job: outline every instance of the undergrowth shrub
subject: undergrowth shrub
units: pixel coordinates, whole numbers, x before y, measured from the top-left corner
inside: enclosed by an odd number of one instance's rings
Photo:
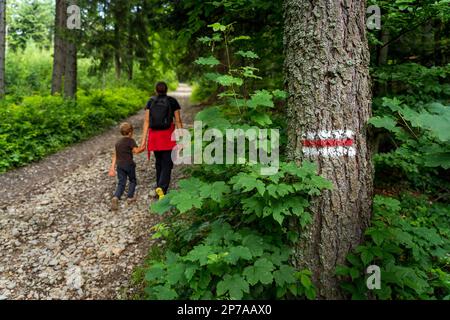
[[[293,245],[299,238],[299,231],[312,221],[308,208],[311,197],[319,195],[323,189],[331,188],[331,183],[317,175],[317,167],[308,161],[301,165],[280,161],[278,173],[266,176],[261,175],[261,165],[252,165],[247,160],[245,164],[223,165],[218,164],[193,166],[190,171],[191,178],[180,181],[178,190],[167,193],[165,198],[152,205],[151,212],[161,214],[171,212],[170,216],[162,223],[153,228],[155,238],[161,238],[166,241],[164,258],[157,257],[149,261],[145,279],[147,299],[237,299],[316,298],[310,270],[296,270],[292,265]],[[227,64],[225,73],[215,72],[225,68],[215,56],[201,57],[195,62],[210,69],[204,77],[220,88],[219,102],[197,114],[196,120],[202,121],[204,128],[214,128],[223,133],[228,129],[269,129],[284,125],[276,113],[275,102],[283,102],[287,94],[279,90],[262,90],[250,91],[246,84],[247,80],[258,79],[257,70],[252,62],[259,56],[251,51],[243,51],[236,47],[242,41],[247,41],[248,37],[231,37],[232,25],[225,26],[217,23],[210,26],[215,31],[211,37],[203,37],[198,40],[218,50],[222,49],[230,55],[234,55],[248,62],[246,66]],[[266,141],[270,143],[276,137],[271,135]],[[259,147],[264,148],[264,142]]]
[[[356,248],[347,258],[349,265],[337,267],[337,274],[341,276],[343,281],[342,286],[344,290],[350,294],[353,299],[375,298],[380,299],[441,299],[450,300],[450,206],[440,203],[430,203],[425,196],[414,196],[410,194],[404,194],[398,199],[381,196],[376,196],[374,200],[374,215],[371,226],[365,232],[365,242]],[[363,271],[370,265],[376,265],[380,267],[381,273],[381,289],[367,290],[366,277]]]
[[[20,104],[10,104],[0,110],[0,116],[2,120],[0,124],[0,172],[38,160],[70,144],[87,138],[111,126],[142,108],[147,97],[146,93],[135,89],[125,88],[121,88],[113,90],[93,90],[88,93],[80,90],[77,95],[77,100],[65,100],[59,96],[32,96],[24,98]]]

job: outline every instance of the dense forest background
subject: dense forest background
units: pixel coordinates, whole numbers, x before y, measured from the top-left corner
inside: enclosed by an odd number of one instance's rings
[[[81,8],[81,29],[63,31],[58,28],[58,20],[64,19],[63,1],[40,0],[8,0],[6,4],[6,56],[4,95],[0,101],[0,173],[40,159],[72,143],[88,138],[142,108],[156,81],[165,79],[174,90],[180,82],[190,83],[194,88],[192,102],[206,106],[217,105],[229,92],[229,83],[217,77],[217,73],[231,74],[229,70],[244,66],[241,74],[246,83],[233,82],[243,99],[256,96],[264,104],[268,91],[275,102],[264,114],[240,114],[235,124],[271,125],[281,129],[282,154],[288,141],[285,110],[284,17],[282,1],[254,0],[219,0],[210,2],[190,0],[71,1]],[[371,140],[374,146],[375,186],[374,212],[371,227],[367,229],[365,242],[349,255],[345,266],[338,267],[337,272],[344,294],[354,298],[405,299],[450,299],[450,142],[450,2],[446,0],[370,0],[367,5],[377,5],[381,10],[381,29],[368,29],[372,94]],[[163,252],[151,253],[146,265],[136,273],[136,282],[148,287],[143,296],[153,298],[268,298],[317,297],[307,270],[297,271],[294,278],[284,275],[292,271],[281,249],[288,241],[283,237],[272,236],[260,226],[258,236],[250,230],[235,230],[237,212],[230,212],[231,218],[224,218],[222,212],[229,202],[235,201],[248,211],[257,204],[238,199],[221,197],[229,193],[229,181],[238,186],[245,182],[231,179],[222,185],[224,170],[216,166],[211,170],[190,172],[194,178],[181,185],[180,193],[153,210],[165,213],[170,202],[180,213],[156,229],[169,240],[166,249],[173,254],[163,258]],[[70,73],[61,69],[59,90],[55,90],[56,37],[61,39],[74,54],[76,68]],[[200,260],[201,250],[228,247],[249,247],[248,257],[236,249],[234,258],[221,264],[220,254],[210,258],[217,263],[206,272],[201,268],[211,262]],[[389,285],[369,293],[365,283],[364,266],[373,263],[385,270],[383,280]],[[228,109],[210,109],[199,115],[199,119],[219,125],[238,117]],[[203,183],[216,184],[217,194],[193,194],[188,190]],[[283,174],[301,177],[302,173],[285,165]],[[258,186],[241,188],[249,200]],[[186,205],[187,198],[204,197],[203,202]],[[319,190],[327,187],[325,183],[312,180],[311,185]],[[263,252],[251,247],[252,239],[260,241]],[[245,269],[242,260],[255,262],[254,269]],[[219,245],[218,236],[228,234]],[[275,254],[279,256],[279,265],[276,270]],[[193,210],[192,217],[180,214]],[[273,203],[281,194],[274,193]],[[286,194],[298,192],[287,188]],[[258,275],[270,273],[269,279]],[[247,227],[256,226],[249,220]],[[66,90],[75,83],[74,90]]]

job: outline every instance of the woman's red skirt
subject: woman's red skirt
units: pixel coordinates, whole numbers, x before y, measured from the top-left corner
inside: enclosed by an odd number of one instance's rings
[[[150,153],[153,151],[160,151],[173,150],[176,145],[176,141],[172,139],[172,135],[175,129],[175,124],[172,123],[171,127],[166,130],[153,130],[149,127],[147,148],[148,152],[148,156],[150,159]]]

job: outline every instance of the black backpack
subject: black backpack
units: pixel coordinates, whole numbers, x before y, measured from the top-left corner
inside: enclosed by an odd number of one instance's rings
[[[167,96],[161,96],[152,98],[152,102],[150,108],[150,128],[153,130],[164,130],[169,129],[172,123],[172,112],[171,108],[170,103]]]

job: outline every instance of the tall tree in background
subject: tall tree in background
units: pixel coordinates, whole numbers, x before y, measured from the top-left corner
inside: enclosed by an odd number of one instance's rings
[[[288,120],[289,140],[288,155],[295,161],[312,160],[318,163],[319,172],[333,183],[335,189],[323,193],[321,197],[314,200],[311,210],[313,217],[313,222],[303,235],[296,251],[296,263],[299,268],[309,268],[313,273],[313,277],[320,298],[342,298],[338,282],[334,274],[336,265],[345,263],[345,256],[362,240],[364,230],[368,226],[371,215],[373,172],[371,161],[371,150],[367,141],[367,122],[371,114],[371,94],[369,76],[369,52],[366,37],[365,14],[365,1],[347,0],[337,0],[329,1],[285,0],[285,69],[289,94],[288,109]]]
[[[67,32],[68,31],[65,37],[65,48],[66,55],[64,73],[64,96],[71,98],[75,97],[76,92],[77,88],[77,57],[76,34],[76,29],[69,30],[66,28]],[[71,3],[72,5],[76,5],[77,1],[72,0]],[[67,14],[67,8],[66,11]],[[70,19],[70,17],[67,18]]]
[[[66,44],[64,38],[64,31],[66,27],[67,15],[67,7],[66,0],[56,0],[55,17],[55,25],[54,44],[53,67],[52,79],[51,94],[62,93],[63,77],[65,71],[66,55]]]
[[[64,97],[72,98],[76,95],[77,81],[77,48],[75,42],[76,41],[74,31],[67,28],[68,16],[67,12],[68,8],[68,0],[56,0],[55,17],[54,55],[53,64],[52,85],[51,94],[62,93],[63,85],[64,83]],[[71,1],[71,4],[76,4],[76,1]]]
[[[53,0],[9,0],[7,9],[9,18],[8,25],[8,46],[11,50],[16,51],[20,49],[24,50],[31,41],[35,45],[40,48],[50,49],[52,43],[54,14],[53,13]]]
[[[5,40],[6,42],[6,0],[0,0],[0,98],[3,98],[5,94],[5,63],[6,45]]]

